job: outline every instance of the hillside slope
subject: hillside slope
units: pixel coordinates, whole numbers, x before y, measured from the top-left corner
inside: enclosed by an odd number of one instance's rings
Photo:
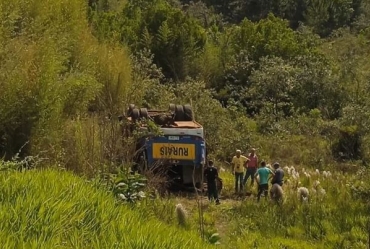
[[[31,171],[23,173],[11,173],[5,172],[0,175],[0,221],[0,240],[3,248],[134,248],[207,248],[207,245],[202,242],[196,234],[184,231],[167,225],[143,213],[134,212],[127,207],[116,202],[112,196],[103,190],[96,189],[89,183],[69,173],[52,170],[44,171]]]

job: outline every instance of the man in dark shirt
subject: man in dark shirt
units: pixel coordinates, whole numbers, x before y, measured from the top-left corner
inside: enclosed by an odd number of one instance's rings
[[[275,174],[271,181],[272,186],[274,184],[279,184],[281,187],[283,184],[284,173],[283,169],[281,169],[279,164],[277,161],[273,166],[275,170]]]
[[[204,173],[207,180],[208,197],[211,202],[213,197],[216,201],[216,205],[220,204],[219,198],[218,197],[218,193],[217,189],[216,180],[218,177],[218,171],[216,167],[214,167],[213,163],[214,162],[210,160],[208,163],[208,167],[205,169]]]

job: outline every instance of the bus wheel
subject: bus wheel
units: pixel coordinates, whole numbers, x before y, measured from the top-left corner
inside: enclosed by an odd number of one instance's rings
[[[139,119],[140,117],[140,113],[139,109],[136,108],[132,110],[131,115],[132,120],[135,121]]]
[[[184,120],[187,121],[193,121],[193,115],[192,108],[191,106],[187,104],[188,105],[184,105],[183,107],[184,113]]]
[[[176,105],[175,114],[175,121],[184,121],[185,116],[184,114],[184,110],[182,105]]]
[[[134,104],[130,104],[127,111],[127,116],[131,117],[130,116],[132,115],[132,111],[135,109],[135,105]]]
[[[140,108],[140,117],[142,118],[146,118],[147,120],[148,116],[148,113],[147,108]]]
[[[173,113],[175,113],[176,109],[176,105],[174,104],[170,104],[169,107],[169,111]]]

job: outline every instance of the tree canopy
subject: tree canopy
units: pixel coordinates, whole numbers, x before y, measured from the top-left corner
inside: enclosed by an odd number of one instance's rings
[[[49,151],[57,145],[63,147],[64,138],[60,136],[71,120],[76,120],[94,115],[112,115],[122,113],[130,102],[153,108],[165,108],[170,102],[183,101],[194,101],[200,119],[210,131],[209,139],[217,156],[227,156],[215,145],[237,143],[251,139],[247,132],[259,137],[269,134],[306,134],[300,125],[294,126],[291,120],[300,120],[304,123],[316,117],[316,135],[333,134],[329,139],[333,158],[346,154],[346,158],[355,158],[353,151],[341,145],[349,139],[367,141],[369,136],[367,127],[370,67],[370,4],[368,0],[349,0],[301,1],[209,0],[200,1],[172,0],[117,0],[17,1],[3,0],[0,4],[0,61],[0,84],[2,91],[0,102],[0,154],[9,158],[26,145],[22,151],[26,154],[36,151]],[[231,126],[235,139],[229,140],[219,137]],[[357,158],[366,159],[366,153],[361,152]],[[362,142],[363,151],[367,150]]]

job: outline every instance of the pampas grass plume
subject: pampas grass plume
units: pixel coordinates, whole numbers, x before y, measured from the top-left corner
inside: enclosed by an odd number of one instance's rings
[[[182,204],[177,204],[175,210],[178,222],[178,224],[182,227],[186,227],[187,225],[187,212],[183,206]]]

